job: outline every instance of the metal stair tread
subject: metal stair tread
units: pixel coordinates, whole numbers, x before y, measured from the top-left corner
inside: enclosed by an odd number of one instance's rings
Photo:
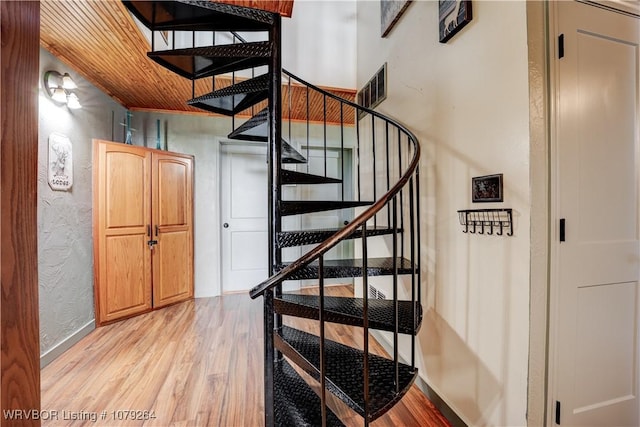
[[[147,52],[147,56],[159,64],[181,76],[190,79],[197,79],[268,64],[271,48],[271,42],[259,42],[241,43],[158,51]]]
[[[330,278],[355,277],[362,277],[363,264],[362,259],[340,259],[336,260],[324,260],[324,278]],[[394,271],[393,266],[393,258],[389,257],[382,257],[380,258],[368,258],[367,265],[367,270],[368,276],[376,276],[393,275]],[[314,262],[300,269],[287,278],[290,280],[295,280],[318,279],[318,264]],[[398,274],[410,274],[417,271],[414,265],[412,269],[412,266],[409,260],[402,258],[397,258]],[[278,269],[280,270],[286,267],[290,263],[282,263]]]
[[[342,182],[342,179],[328,177],[300,172],[292,170],[282,169],[281,174],[281,182],[283,185],[302,184],[338,184]]]
[[[294,148],[286,141],[283,138],[281,141],[281,162],[287,164],[303,164],[308,161]]]
[[[276,234],[276,242],[280,248],[308,245],[322,242],[341,229],[338,228],[330,229],[317,229],[301,230],[283,231]],[[384,235],[393,234],[394,230],[386,226],[376,226],[378,227],[367,228],[367,236],[371,237]],[[344,239],[350,239],[361,238],[362,235],[361,228],[352,233]],[[397,233],[402,233],[402,229],[396,229]]]
[[[324,296],[325,320],[328,322],[363,327],[363,298]],[[319,296],[286,293],[274,299],[274,305],[275,311],[280,314],[318,320],[319,316]],[[368,314],[369,328],[393,332],[395,328],[394,323],[394,301],[368,298]],[[416,335],[420,328],[423,314],[421,304],[408,301],[398,301],[398,332],[403,334]],[[412,319],[415,315],[415,325]]]
[[[201,0],[181,0],[172,2],[164,1],[136,1],[124,0],[123,2],[127,9],[132,12],[141,23],[151,30],[198,30],[202,31],[209,30],[227,31],[234,30],[238,31],[267,30],[274,21],[274,14],[263,10]],[[153,12],[159,5],[162,9],[153,16]]]
[[[347,201],[325,200],[300,200],[296,201],[280,201],[281,211],[281,215],[285,216],[332,210],[358,207],[371,205],[374,202],[366,201]]]
[[[362,416],[365,416],[364,403],[364,370],[363,366],[364,358],[364,353],[360,350],[329,340],[325,340],[326,380],[327,389]],[[398,391],[395,385],[395,363],[391,360],[377,355],[369,354],[369,421],[372,421],[384,414],[404,396],[412,384],[417,374],[417,370],[403,363],[398,363]],[[279,332],[275,334],[276,347],[295,363],[319,381],[319,364],[320,342],[319,337],[284,325]]]
[[[268,142],[268,106],[254,115],[249,119],[243,123],[236,129],[227,136],[232,139],[265,142]]]
[[[277,426],[285,426],[289,427],[306,426],[310,427],[322,425],[321,404],[318,396],[298,373],[292,368],[286,360],[281,360],[275,363],[274,376],[274,424]],[[328,407],[327,409],[327,426],[344,426],[338,418]]]
[[[228,115],[233,115],[252,106],[268,97],[269,89],[269,74],[265,74],[222,88],[201,96],[189,100],[188,104],[207,111]]]

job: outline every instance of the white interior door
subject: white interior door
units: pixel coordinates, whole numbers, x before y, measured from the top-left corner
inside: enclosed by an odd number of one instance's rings
[[[557,2],[558,35],[564,37],[564,56],[556,61],[557,80],[556,155],[553,180],[556,188],[555,207],[558,222],[565,218],[565,242],[555,238],[551,313],[551,370],[550,413],[560,425],[603,426],[640,425],[638,397],[639,307],[638,283],[640,270],[638,185],[639,173],[639,84],[640,62],[639,57],[640,29],[639,18],[572,1]]]
[[[269,277],[268,262],[268,189],[267,177],[268,171],[266,146],[256,145],[242,145],[236,143],[223,145],[221,151],[221,168],[220,172],[221,194],[221,241],[222,288],[224,293],[231,292],[247,291]]]

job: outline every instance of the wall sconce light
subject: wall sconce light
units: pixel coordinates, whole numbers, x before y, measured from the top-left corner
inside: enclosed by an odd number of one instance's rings
[[[46,71],[43,78],[44,88],[49,97],[55,102],[61,105],[65,104],[72,109],[78,109],[82,107],[76,94],[72,91],[78,88],[77,86],[69,74],[67,72],[63,75],[56,71]]]

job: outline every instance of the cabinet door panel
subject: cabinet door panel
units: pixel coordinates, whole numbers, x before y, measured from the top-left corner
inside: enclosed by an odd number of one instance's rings
[[[108,285],[105,290],[105,302],[107,309],[107,315],[119,317],[128,315],[141,310],[149,309],[149,297],[146,287],[147,274],[145,270],[148,256],[147,239],[145,235],[117,235],[115,236],[106,236],[106,252],[105,256],[106,262],[106,275],[108,279]]]
[[[151,177],[151,153],[142,148],[104,141],[94,140],[94,255],[96,318],[97,324],[101,324],[148,311],[152,309],[151,290],[151,252],[147,244],[151,221]]]
[[[189,246],[191,240],[188,235],[190,230],[184,229],[180,230],[166,231],[162,233],[162,240],[157,247],[153,255],[154,259],[154,285],[153,289],[154,297],[154,306],[157,307],[190,298],[193,294],[192,289],[192,264],[187,260],[187,256],[191,251]]]
[[[193,246],[192,157],[153,152],[152,212],[155,237],[158,243],[153,252],[153,307],[159,307],[187,299],[193,297]]]
[[[113,229],[128,227],[143,227],[149,224],[149,205],[145,199],[148,195],[148,189],[144,187],[150,183],[144,175],[148,168],[148,158],[141,153],[136,153],[116,151],[110,151],[114,148],[107,148],[105,155],[105,166],[104,171],[106,178],[105,198],[106,206],[106,228]]]

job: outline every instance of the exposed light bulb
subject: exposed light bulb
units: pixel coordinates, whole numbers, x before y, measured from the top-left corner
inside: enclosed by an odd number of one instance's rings
[[[51,97],[52,100],[54,101],[62,104],[67,103],[67,96],[63,88],[59,87],[58,87],[53,90]]]
[[[65,73],[62,77],[62,87],[67,90],[77,89],[77,85],[68,73]]]
[[[68,95],[67,100],[67,106],[71,109],[78,109],[82,108],[82,106],[79,101],[79,99],[75,93],[72,93]]]

